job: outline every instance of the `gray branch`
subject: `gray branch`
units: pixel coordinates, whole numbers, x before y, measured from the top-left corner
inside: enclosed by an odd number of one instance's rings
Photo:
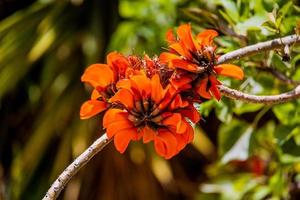
[[[242,57],[256,53],[273,49],[283,48],[283,47],[292,45],[298,43],[300,43],[300,36],[296,35],[292,35],[281,38],[274,39],[269,41],[262,42],[252,45],[230,52],[219,57],[217,64],[219,64],[234,60],[235,59],[239,59]]]
[[[78,157],[62,172],[49,189],[43,199],[44,200],[56,200],[60,193],[75,174],[85,165],[89,162],[91,158],[92,158],[108,144],[111,140],[109,139],[108,138],[106,134],[104,134],[99,138],[87,149]]]
[[[220,85],[219,88],[221,93],[225,96],[232,99],[243,101],[248,103],[252,103],[273,104],[277,104],[284,103],[288,101],[294,100],[300,97],[300,85],[299,85],[293,90],[285,93],[277,94],[279,95],[261,96],[253,95],[244,93],[234,89],[229,88],[223,85]]]

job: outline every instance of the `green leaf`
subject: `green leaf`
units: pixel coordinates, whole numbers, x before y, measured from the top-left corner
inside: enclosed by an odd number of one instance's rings
[[[279,10],[278,15],[276,19],[276,26],[279,27],[281,26],[282,21],[288,13],[289,12],[291,12],[291,8],[293,4],[293,3],[294,2],[290,1],[287,3]]]
[[[250,140],[253,130],[253,126],[249,126],[243,134],[236,142],[230,150],[222,157],[221,161],[224,165],[225,164],[233,160],[237,160],[242,161],[247,160],[249,156],[249,152]]]
[[[270,21],[265,21],[267,22],[262,23],[263,28],[264,27],[271,32],[277,33],[278,31],[275,24],[274,23]]]
[[[300,114],[299,105],[298,103],[294,103],[290,102],[283,104],[274,106],[273,109],[274,112],[276,116],[280,121],[283,124],[287,125],[291,125],[295,124],[300,123]]]
[[[289,136],[293,128],[293,127],[285,125],[278,125],[276,129],[274,135],[277,140],[277,144],[282,145],[290,139],[290,137]]]
[[[223,0],[219,1],[219,4],[223,6],[227,15],[230,19],[230,21],[232,21],[236,23],[239,19],[239,15],[237,7],[235,3],[236,2],[234,2],[230,0]]]
[[[264,105],[260,104],[252,104],[240,102],[236,101],[238,102],[235,102],[236,105],[233,110],[234,112],[235,113],[239,115],[246,113],[253,112],[255,112],[261,109]]]
[[[290,134],[292,135],[294,139],[296,144],[299,146],[300,146],[300,126],[299,126],[295,128],[294,128]]]
[[[300,156],[295,156],[288,154],[283,154],[280,159],[281,163],[289,165],[293,164],[300,163]]]
[[[245,131],[249,125],[246,123],[245,122],[234,119],[233,119],[230,124],[222,124],[219,129],[218,133],[218,137],[219,151],[220,156],[222,156],[228,151],[232,148],[232,147]]]
[[[282,169],[278,169],[274,175],[270,178],[269,183],[271,189],[274,196],[274,197],[281,198],[287,197],[288,193],[288,189],[286,184],[286,180],[282,172]]]

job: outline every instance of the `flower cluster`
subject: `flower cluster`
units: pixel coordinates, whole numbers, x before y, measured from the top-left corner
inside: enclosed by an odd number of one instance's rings
[[[104,111],[103,125],[109,138],[114,138],[114,143],[117,150],[122,153],[126,150],[130,141],[134,141],[141,140],[145,143],[153,141],[156,152],[160,155],[168,159],[174,156],[193,140],[194,132],[193,128],[191,124],[198,122],[201,118],[199,112],[195,109],[194,104],[203,102],[214,97],[218,100],[222,97],[217,86],[222,84],[217,79],[217,75],[222,75],[239,79],[243,79],[243,71],[237,66],[229,64],[216,65],[217,57],[215,52],[216,48],[213,42],[214,37],[218,35],[214,30],[207,30],[200,33],[195,37],[191,34],[191,26],[188,24],[183,24],[177,30],[177,38],[170,29],[167,33],[167,40],[169,44],[169,51],[161,53],[161,55],[152,59],[146,55],[142,58],[135,56],[125,56],[115,51],[107,55],[107,64],[94,64],[88,67],[80,79],[93,87],[93,89],[90,100],[83,103],[80,112],[81,119],[86,119],[94,116]]]

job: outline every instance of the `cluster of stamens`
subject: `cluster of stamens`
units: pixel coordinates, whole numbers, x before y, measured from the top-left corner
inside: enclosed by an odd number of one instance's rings
[[[161,125],[160,121],[162,120],[161,111],[155,103],[150,99],[144,99],[143,101],[139,100],[135,101],[135,106],[132,110],[127,110],[129,114],[128,118],[136,127],[141,128],[145,126],[148,126],[154,129],[154,130],[160,127]]]

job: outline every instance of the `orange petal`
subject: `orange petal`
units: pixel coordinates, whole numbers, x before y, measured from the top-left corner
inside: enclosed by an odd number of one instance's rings
[[[175,68],[178,68],[186,70],[192,72],[197,72],[197,67],[198,69],[197,65],[187,61],[179,59],[175,59],[171,61],[173,62],[172,63]]]
[[[217,32],[214,30],[206,30],[202,32],[197,35],[197,39],[199,43],[199,44],[204,45],[211,45],[213,40],[217,35],[218,37],[218,32]]]
[[[120,103],[124,105],[127,109],[129,109],[133,108],[134,104],[133,96],[131,92],[129,90],[125,89],[123,89],[119,90],[111,99],[110,97],[110,102]]]
[[[241,80],[244,78],[244,74],[243,70],[239,67],[235,65],[229,64],[220,64],[222,65],[218,65],[214,67],[215,72],[220,75],[226,76],[234,78]]]
[[[221,98],[221,94],[219,90],[215,84],[212,84],[210,88],[210,90],[214,97],[219,101]]]
[[[129,129],[124,129],[118,132],[114,137],[114,144],[116,148],[120,153],[124,153],[124,152],[127,148],[130,141],[135,138],[138,133],[136,129],[137,128],[131,128]]]
[[[107,103],[103,102],[104,101],[93,100],[89,100],[85,102],[84,102],[82,106],[81,105],[80,114],[80,118],[83,119],[87,119],[94,116],[103,111],[107,109]]]
[[[209,89],[213,95],[217,100],[220,100],[221,98],[221,94],[218,88],[217,89],[217,85],[220,85],[220,83],[216,78],[215,76],[211,76],[210,75],[209,80],[211,84],[211,85]]]
[[[112,108],[108,110],[107,111],[104,116],[103,119],[103,127],[106,128],[111,124],[109,123],[114,123],[120,121],[126,121],[128,116],[128,113],[123,111],[123,110]]]
[[[166,33],[166,39],[169,44],[171,44],[175,42],[176,42],[176,37],[175,39],[174,33],[172,29],[168,29]]]
[[[131,80],[131,87],[135,89],[141,93],[139,94],[143,97],[148,97],[150,95],[151,91],[151,82],[149,78],[148,79],[146,75],[135,75],[137,76],[132,76],[130,80]]]
[[[127,69],[130,65],[126,57],[120,53],[116,52],[112,52],[107,55],[107,63],[111,66],[114,71],[116,76],[118,76],[115,78],[122,77],[120,78],[125,78],[126,71]]]
[[[169,110],[174,110],[179,108],[183,108],[188,106],[188,102],[187,101],[183,101],[180,95],[178,94],[177,94],[171,103],[169,107]]]
[[[175,134],[175,135],[177,142],[177,151],[181,151],[185,146],[193,140],[194,136],[194,131],[192,127],[186,122],[185,122],[187,126],[186,132],[182,134]]]
[[[111,124],[110,122],[108,126],[107,125],[106,131],[108,138],[111,138],[122,130],[124,129],[133,128],[134,126],[132,122],[126,119],[119,121],[121,120],[115,121],[114,122],[112,118]]]
[[[182,110],[181,113],[183,116],[189,118],[193,123],[197,123],[201,118],[200,114],[199,113],[194,106],[190,104],[187,109]]]
[[[165,94],[165,92],[160,82],[160,78],[158,74],[156,74],[152,77],[151,82],[151,95],[152,101],[153,99],[155,103],[158,104],[161,102]]]
[[[131,80],[129,79],[121,79],[123,80],[119,80],[116,85],[116,86],[118,89],[122,89],[122,88],[130,90],[131,88]]]
[[[106,57],[107,63],[109,66],[112,66],[114,61],[118,59],[119,58],[121,54],[115,51],[114,52],[110,52]]]
[[[180,113],[173,113],[172,115],[166,118],[162,121],[163,125],[164,125],[170,130],[175,133],[181,134],[182,133],[186,131],[186,127],[185,124],[182,123],[182,117]]]
[[[190,52],[185,48],[178,42],[174,43],[169,46],[169,48],[177,53],[182,56],[183,56],[188,59],[192,59],[193,58]]]
[[[113,72],[109,66],[105,64],[93,64],[87,68],[81,78],[81,81],[89,83],[91,85],[96,88],[96,87],[100,86],[101,87],[105,87],[114,82],[114,76]]]
[[[170,62],[174,59],[180,59],[180,56],[176,55],[172,53],[166,52],[164,52],[160,54],[159,58],[160,62],[165,64],[169,63],[169,67],[172,68],[172,62]]]
[[[175,137],[172,133],[167,130],[163,129],[159,129],[158,131],[158,135],[154,138],[154,144],[156,152],[161,156],[166,157],[164,158],[169,159],[174,156],[177,152],[177,141]]]
[[[211,94],[207,91],[207,86],[208,78],[204,78],[199,84],[198,89],[197,87],[197,92],[200,96],[204,98],[209,99],[211,98]]]
[[[155,131],[151,128],[147,126],[146,126],[142,129],[143,139],[143,143],[147,143],[153,140],[155,135]]]
[[[193,52],[193,51],[197,51],[196,50],[192,36],[191,29],[191,28],[190,24],[184,24],[180,26],[179,26],[177,30],[177,34],[180,40],[180,43],[186,47],[186,49]]]
[[[177,77],[173,78],[173,77],[169,80],[172,85],[176,90],[184,88],[189,88],[190,86],[189,82],[190,84],[193,80],[190,76],[186,75],[182,75],[184,76],[180,76],[180,78],[175,78]]]
[[[92,91],[91,98],[93,100],[95,100],[101,97],[101,94],[97,91],[99,90],[95,89]]]

